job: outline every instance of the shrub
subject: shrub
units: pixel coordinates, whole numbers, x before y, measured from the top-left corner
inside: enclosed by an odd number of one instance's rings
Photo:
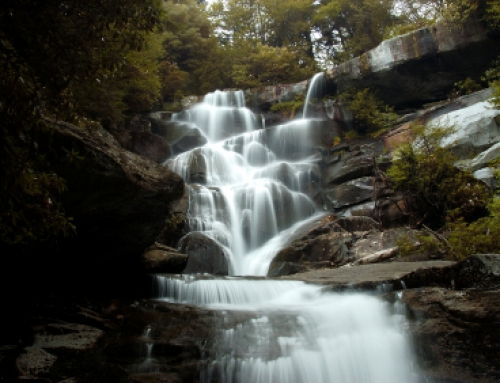
[[[379,99],[367,88],[359,91],[349,90],[339,95],[339,98],[346,103],[347,107],[352,111],[354,118],[354,123],[357,131],[362,134],[371,133],[376,133],[380,134],[380,131],[389,128],[398,116],[394,113],[393,108],[383,102]]]
[[[294,101],[283,102],[277,103],[271,106],[270,110],[273,111],[279,112],[285,116],[293,118],[297,110],[303,107],[305,100],[304,94],[296,94]]]
[[[464,222],[471,222],[487,214],[487,206],[491,198],[492,193],[483,183],[475,179],[469,171],[464,171],[455,167],[456,158],[449,149],[442,147],[441,143],[445,137],[453,132],[453,128],[435,127],[430,129],[420,125],[413,127],[414,140],[401,145],[394,153],[392,164],[387,173],[391,180],[394,189],[402,193],[411,217],[410,221],[413,226],[418,227],[425,224],[433,229],[439,229],[452,220],[464,220]]]

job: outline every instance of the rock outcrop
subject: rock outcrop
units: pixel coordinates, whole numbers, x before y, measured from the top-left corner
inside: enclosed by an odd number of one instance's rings
[[[272,261],[269,268],[268,276],[273,277],[296,274],[318,269],[332,269],[349,264],[364,264],[384,261],[394,257],[399,253],[396,244],[397,238],[409,229],[396,229],[379,232],[379,223],[368,217],[360,216],[358,217],[345,217],[334,220],[330,217],[320,220],[312,227],[279,252]]]
[[[78,235],[63,241],[61,245],[62,253],[71,254],[71,262],[80,257],[81,262],[90,264],[96,261],[92,255],[97,254],[101,265],[107,261],[140,262],[140,255],[161,233],[167,219],[171,214],[171,206],[182,197],[184,190],[184,182],[178,175],[153,162],[102,139],[99,135],[91,133],[67,123],[52,121],[54,133],[53,146],[57,151],[48,153],[52,156],[58,156],[61,165],[57,169],[59,174],[66,179],[69,191],[63,195],[63,203],[68,216],[73,217]],[[83,159],[75,161],[72,166],[68,163],[67,154],[76,151]]]
[[[483,291],[479,290],[451,290],[435,287],[429,287],[416,290],[403,291],[402,298],[409,308],[410,322],[410,329],[420,366],[429,378],[436,382],[479,383],[499,382],[500,377],[500,370],[497,362],[500,357],[500,332],[499,328],[500,306],[500,292],[496,290]]]
[[[122,147],[127,150],[158,163],[162,163],[170,157],[171,153],[171,149],[168,143],[160,136],[148,131],[141,131],[125,130],[114,134],[114,136]]]
[[[209,273],[215,275],[229,275],[229,265],[228,256],[223,247],[216,241],[200,232],[192,232],[183,237],[179,243],[179,248],[181,252],[188,255],[188,261],[183,273],[189,274],[194,273]]]
[[[383,41],[380,45],[364,54],[339,65],[330,71],[329,75],[334,86],[340,92],[352,86],[359,89],[370,88],[388,104],[401,108],[437,101],[447,98],[455,83],[468,77],[478,77],[491,66],[491,62],[500,52],[500,44],[488,36],[485,26],[478,20],[471,19],[464,25],[458,26],[443,22],[407,34]]]

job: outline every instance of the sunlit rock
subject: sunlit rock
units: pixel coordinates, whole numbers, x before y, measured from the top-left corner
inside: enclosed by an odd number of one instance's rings
[[[470,158],[471,154],[476,154],[490,147],[500,141],[500,127],[498,122],[500,113],[500,110],[494,109],[489,102],[480,102],[468,107],[442,115],[428,122],[426,126],[433,127],[454,127],[457,131],[444,139],[442,144],[450,147],[459,158]]]
[[[459,26],[443,22],[383,41],[380,45],[360,56],[338,65],[329,72],[330,81],[341,91],[354,87],[361,89],[370,88],[383,100],[393,106],[404,107],[440,100],[447,98],[455,83],[467,77],[477,78],[481,76],[500,52],[500,47],[497,42],[489,38],[483,23],[475,19],[469,19],[465,24]]]

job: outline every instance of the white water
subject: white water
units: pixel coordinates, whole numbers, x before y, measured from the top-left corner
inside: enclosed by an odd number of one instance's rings
[[[401,307],[388,304],[373,296],[360,294],[340,294],[324,293],[322,287],[295,281],[267,280],[263,278],[245,278],[233,276],[265,276],[273,257],[285,245],[288,238],[305,223],[320,217],[313,202],[303,191],[314,181],[316,165],[310,151],[309,120],[304,118],[286,125],[265,129],[258,118],[245,108],[242,92],[230,93],[216,92],[205,97],[205,102],[174,118],[195,124],[207,136],[208,144],[178,156],[167,164],[188,182],[198,181],[189,187],[189,226],[192,231],[200,231],[220,243],[229,259],[231,277],[215,277],[208,275],[156,276],[158,298],[171,302],[201,306],[216,310],[221,319],[220,325],[214,332],[201,369],[200,382],[249,383],[413,383],[421,381],[415,369],[405,329],[405,322]],[[316,76],[314,82],[322,81],[322,76]],[[307,100],[319,96],[308,94]],[[310,115],[305,107],[304,116]]]

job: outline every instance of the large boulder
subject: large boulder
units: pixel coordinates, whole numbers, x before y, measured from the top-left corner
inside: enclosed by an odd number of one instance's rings
[[[285,248],[278,253],[272,261],[269,268],[268,276],[274,277],[293,274],[306,271],[312,269],[337,267],[350,261],[349,247],[352,246],[353,238],[351,234],[344,231],[337,231],[333,228],[326,233],[318,235],[310,239],[308,238],[296,241],[290,246]]]
[[[460,158],[470,158],[471,156],[487,149],[500,141],[500,116],[500,111],[492,108],[491,103],[484,101],[462,109],[445,114],[428,121],[427,126],[431,127],[452,126],[457,130],[454,133],[444,139],[442,144],[450,147],[455,154]]]
[[[207,273],[215,275],[228,275],[230,268],[230,261],[227,253],[223,247],[215,240],[200,232],[191,232],[181,239],[179,243],[179,248],[180,252],[188,255],[188,261],[183,273],[187,274],[200,273]]]
[[[132,152],[158,163],[162,163],[170,157],[171,153],[171,149],[168,143],[160,136],[148,131],[142,131],[124,130],[113,135],[122,147]]]
[[[70,124],[58,121],[52,121],[54,134],[51,157],[58,157],[59,162],[55,161],[57,172],[67,181],[68,191],[61,198],[68,216],[73,217],[77,232],[76,236],[60,241],[60,253],[65,255],[63,262],[73,262],[78,258],[80,267],[86,264],[90,267],[98,258],[100,266],[120,259],[120,264],[113,264],[118,267],[140,261],[140,255],[146,247],[153,243],[162,230],[166,219],[171,213],[171,205],[183,196],[184,182],[178,175],[151,161],[104,140],[99,136]],[[67,152],[77,151],[84,159],[70,163],[65,158]]]
[[[378,231],[378,223],[369,217],[343,217],[333,221],[327,218],[316,221],[314,225],[301,232],[300,237],[295,238],[293,242],[283,248],[273,259],[269,267],[268,276],[274,277],[304,272],[313,269],[338,267],[357,260],[356,256],[353,252],[353,248],[357,240],[374,231]]]

